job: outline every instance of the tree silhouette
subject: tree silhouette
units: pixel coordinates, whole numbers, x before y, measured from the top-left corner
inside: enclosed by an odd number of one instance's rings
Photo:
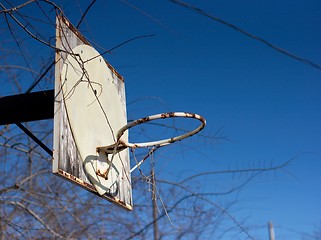
[[[279,166],[227,169],[223,171],[210,170],[191,174],[185,178],[168,179],[157,167],[157,159],[165,154],[161,151],[150,156],[150,164],[144,164],[132,177],[134,193],[134,210],[129,213],[50,173],[52,158],[15,125],[13,124],[0,127],[0,186],[0,227],[1,239],[136,239],[167,239],[202,239],[216,236],[217,240],[229,234],[239,235],[241,231],[242,238],[254,239],[243,220],[234,217],[232,207],[238,203],[225,197],[239,191],[252,180],[263,172],[274,171],[286,167],[289,161]],[[64,9],[52,1],[29,0],[17,5],[6,0],[6,4],[0,3],[1,25],[1,48],[0,63],[2,96],[33,91],[36,87],[42,90],[52,89],[54,84],[53,63],[55,48],[55,18],[57,14],[64,14]],[[52,146],[53,130],[53,120],[45,120],[26,123],[25,126],[47,146]],[[231,178],[238,174],[237,184],[219,189],[203,187],[207,176],[218,176],[223,174]],[[197,144],[215,145],[215,141],[224,141],[220,130],[213,133],[206,132],[199,135]],[[94,0],[84,7],[79,16],[78,29],[86,20],[86,15],[92,7],[99,7],[99,3]],[[108,49],[99,49],[105,54],[115,51],[131,41],[136,41],[151,35],[143,35],[128,40]],[[181,154],[180,143],[170,147],[170,151]],[[183,130],[173,125],[166,125],[162,128],[178,131]],[[147,155],[143,150],[138,150],[131,156],[136,157]],[[145,126],[141,126],[138,132],[145,132]],[[32,58],[34,54],[41,54],[36,58]]]

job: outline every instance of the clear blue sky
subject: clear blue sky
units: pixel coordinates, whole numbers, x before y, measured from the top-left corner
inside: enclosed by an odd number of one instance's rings
[[[320,171],[321,167],[321,70],[290,58],[228,27],[168,1],[164,1],[151,4],[146,1],[134,4],[137,10],[119,1],[106,2],[104,9],[97,9],[90,12],[88,19],[96,17],[96,24],[89,25],[91,37],[107,48],[132,37],[154,33],[155,37],[137,40],[119,49],[109,58],[112,63],[124,76],[126,81],[127,101],[142,97],[153,96],[162,99],[167,105],[158,109],[139,107],[147,101],[135,104],[135,108],[128,107],[129,116],[137,117],[165,110],[168,105],[171,110],[182,110],[200,113],[207,119],[207,134],[223,127],[224,134],[232,141],[224,141],[218,144],[188,143],[191,147],[211,157],[205,158],[189,149],[182,158],[182,162],[175,164],[178,170],[182,168],[189,173],[198,171],[217,170],[226,168],[267,167],[280,164],[292,158],[296,158],[285,170],[261,175],[248,184],[236,195],[237,202],[234,214],[238,219],[247,218],[246,225],[252,227],[251,233],[259,239],[267,239],[266,223],[270,220],[275,224],[277,239],[300,239],[300,233],[310,233],[318,226],[321,219],[321,191],[319,185],[321,181]],[[321,3],[317,1],[203,1],[188,1],[193,5],[211,14],[227,21],[296,55],[321,64],[321,34],[319,30],[321,21]],[[247,177],[226,175],[218,178],[208,178],[208,190],[212,184],[223,190],[225,186],[233,186]]]
[[[240,220],[246,218],[245,226],[250,227],[250,232],[256,239],[267,239],[267,221],[272,220],[275,226],[276,239],[300,239],[301,234],[313,232],[321,220],[321,174],[321,70],[291,58],[231,28],[169,1],[158,1],[151,4],[150,1],[129,2],[123,1],[98,1],[89,12],[81,27],[82,33],[95,43],[109,49],[129,39],[139,36],[155,34],[155,36],[138,39],[119,48],[105,57],[125,78],[126,83],[127,103],[146,96],[154,99],[139,101],[128,106],[128,118],[136,118],[165,111],[187,111],[199,113],[207,119],[206,134],[212,134],[221,128],[229,140],[217,143],[198,140],[182,143],[182,150],[178,158],[174,160],[167,156],[163,163],[158,163],[165,173],[168,165],[175,166],[168,173],[175,175],[175,171],[181,174],[178,178],[193,173],[211,170],[269,167],[294,159],[285,169],[260,175],[247,184],[241,191],[231,197],[237,202],[231,213]],[[316,0],[268,1],[221,1],[188,1],[193,5],[212,15],[224,20],[291,53],[321,65],[321,2]],[[223,191],[246,180],[250,175],[227,175],[206,178],[205,186],[209,191],[212,186]],[[64,4],[65,14],[75,25],[78,21],[80,16],[78,4],[67,0]],[[88,4],[81,3],[83,11]],[[41,56],[41,52],[32,54]]]

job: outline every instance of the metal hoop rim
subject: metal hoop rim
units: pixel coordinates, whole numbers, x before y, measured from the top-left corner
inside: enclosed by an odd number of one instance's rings
[[[206,120],[201,116],[197,114],[193,113],[183,112],[172,112],[168,113],[162,113],[138,119],[131,122],[121,128],[117,133],[117,138],[121,143],[127,147],[132,148],[157,147],[165,146],[175,142],[192,136],[199,132],[204,128],[206,124]],[[157,119],[174,118],[174,117],[191,118],[197,119],[201,122],[200,126],[193,130],[187,133],[174,137],[156,141],[137,143],[126,143],[120,140],[125,131],[137,125],[155,120]]]

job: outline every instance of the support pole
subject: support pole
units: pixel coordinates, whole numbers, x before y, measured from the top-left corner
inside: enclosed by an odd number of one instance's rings
[[[54,117],[54,90],[47,90],[45,91],[37,92],[21,94],[3,97],[0,97],[0,125],[15,124],[22,130],[50,155],[52,156],[53,152],[23,125],[22,126],[22,122],[36,121],[39,120],[50,119]]]
[[[51,150],[40,140],[32,133],[25,127],[20,123],[16,123],[17,126],[23,131],[33,140],[43,149],[51,156],[53,156],[53,151]]]
[[[154,240],[158,240],[158,231],[157,214],[157,200],[156,196],[155,174],[154,167],[153,165],[151,173],[152,185],[152,198],[153,216],[153,226]]]
[[[275,240],[274,229],[273,223],[270,221],[268,223],[269,236],[269,240]]]
[[[48,119],[54,118],[54,90],[47,90],[45,91],[29,93],[14,95],[10,96],[0,97],[0,125],[3,125],[17,123],[33,121]]]

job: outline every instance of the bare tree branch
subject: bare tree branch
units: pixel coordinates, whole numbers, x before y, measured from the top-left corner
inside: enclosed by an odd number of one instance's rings
[[[19,10],[19,9],[24,7],[30,4],[31,3],[38,1],[36,0],[30,0],[26,2],[21,4],[21,5],[16,6],[9,9],[5,9],[3,5],[1,4],[3,9],[5,10],[0,10],[0,14],[3,13],[8,13],[13,12]]]
[[[77,30],[80,26],[80,25],[88,12],[93,5],[96,1],[97,0],[92,0],[92,1],[87,8],[82,16],[80,20],[76,26]]]
[[[16,201],[10,201],[5,203],[8,204],[19,207],[20,208],[31,215],[33,217],[42,225],[54,236],[60,238],[64,238],[64,237],[52,229],[51,228],[50,226],[45,223],[45,221],[32,210],[28,208],[28,207],[21,203]]]
[[[258,172],[258,173],[262,172],[273,171],[281,169],[289,165],[294,159],[295,158],[291,158],[291,159],[279,165],[263,168],[255,168],[239,169],[223,170],[219,171],[215,171],[203,172],[192,175],[185,179],[179,182],[179,184],[182,184],[186,182],[201,176],[211,175],[222,174],[230,174],[241,173]]]

